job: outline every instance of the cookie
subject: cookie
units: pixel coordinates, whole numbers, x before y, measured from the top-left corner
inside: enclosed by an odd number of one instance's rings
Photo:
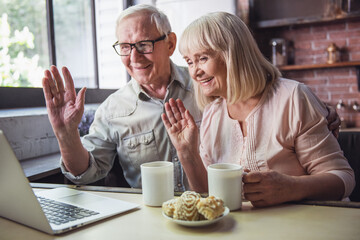
[[[201,197],[201,195],[193,191],[186,191],[179,197],[176,203],[174,212],[173,217],[175,219],[190,221],[194,221],[199,220],[199,214],[196,206]]]
[[[174,217],[173,216],[175,210],[175,206],[178,199],[172,199],[167,201],[162,204],[162,209],[165,214],[170,217]]]
[[[197,209],[199,213],[209,220],[212,220],[222,215],[225,209],[224,206],[224,202],[220,199],[213,196],[210,196],[206,198],[201,198],[198,202],[196,206]]]

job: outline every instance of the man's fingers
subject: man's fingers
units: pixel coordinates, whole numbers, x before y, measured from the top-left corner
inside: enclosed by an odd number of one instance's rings
[[[57,89],[58,92],[64,92],[64,86],[62,78],[56,66],[52,65],[50,68],[50,70],[52,74],[55,81],[55,82]]]
[[[67,67],[63,67],[62,70],[62,72],[64,77],[65,83],[65,87],[67,91],[71,91],[74,95],[75,93],[75,89],[74,82],[70,73],[70,72]]]
[[[76,100],[76,108],[79,110],[83,111],[85,102],[85,95],[86,89],[85,87],[81,89],[78,93]]]
[[[46,81],[52,95],[52,97],[54,97],[58,95],[58,91],[55,80],[54,80],[52,75],[50,71],[49,70],[45,70],[44,74],[46,79],[44,80]]]
[[[52,95],[51,89],[49,85],[49,79],[46,77],[45,76],[42,80],[43,91],[46,102],[47,105],[52,103],[53,93]]]

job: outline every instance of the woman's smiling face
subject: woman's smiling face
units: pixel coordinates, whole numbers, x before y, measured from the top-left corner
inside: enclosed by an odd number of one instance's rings
[[[226,81],[227,75],[227,70],[226,65],[223,59],[215,51],[211,50],[201,50],[192,52],[187,55],[184,55],[184,58],[188,65],[188,67],[191,77],[198,83],[201,88],[203,94],[208,97],[221,97],[226,98],[227,90],[227,85]]]

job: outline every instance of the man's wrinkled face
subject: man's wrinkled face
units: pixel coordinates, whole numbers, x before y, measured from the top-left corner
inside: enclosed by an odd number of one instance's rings
[[[169,42],[167,38],[165,39],[154,43],[154,48],[152,53],[143,54],[138,52],[135,47],[132,48],[131,53],[127,56],[121,56],[122,61],[130,75],[141,85],[156,84],[164,78],[169,78],[170,64],[169,58],[173,52],[169,48]],[[162,36],[157,29],[155,24],[153,24],[147,14],[140,15],[130,16],[123,19],[118,26],[117,37],[119,43],[135,43],[140,41],[157,39]]]

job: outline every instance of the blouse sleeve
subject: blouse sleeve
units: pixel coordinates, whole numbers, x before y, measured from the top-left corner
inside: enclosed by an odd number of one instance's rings
[[[200,141],[199,152],[204,165],[206,168],[213,163],[210,150],[211,148],[210,144],[211,140],[210,141],[211,136],[210,132],[211,126],[211,119],[213,115],[214,111],[211,111],[211,108],[212,104],[210,104],[205,107],[200,127]]]
[[[299,84],[297,88],[294,91],[291,108],[294,112],[290,118],[296,134],[295,139],[295,152],[301,164],[308,174],[326,173],[330,173],[335,175],[342,179],[345,189],[344,198],[350,195],[355,186],[355,182],[354,173],[347,160],[344,156],[336,138],[328,129],[326,117],[327,115],[327,110],[324,104],[314,95],[310,89],[303,84]]]
[[[204,109],[202,120],[200,128],[200,147],[199,152],[205,167],[215,163],[223,162],[227,157],[227,150],[225,148],[231,145],[224,142],[230,139],[224,139],[223,135],[229,136],[227,133],[229,126],[223,127],[218,127],[224,125],[223,123],[225,114],[225,112],[227,116],[227,110],[223,107],[225,103],[225,100],[221,98],[218,98],[206,106]]]

